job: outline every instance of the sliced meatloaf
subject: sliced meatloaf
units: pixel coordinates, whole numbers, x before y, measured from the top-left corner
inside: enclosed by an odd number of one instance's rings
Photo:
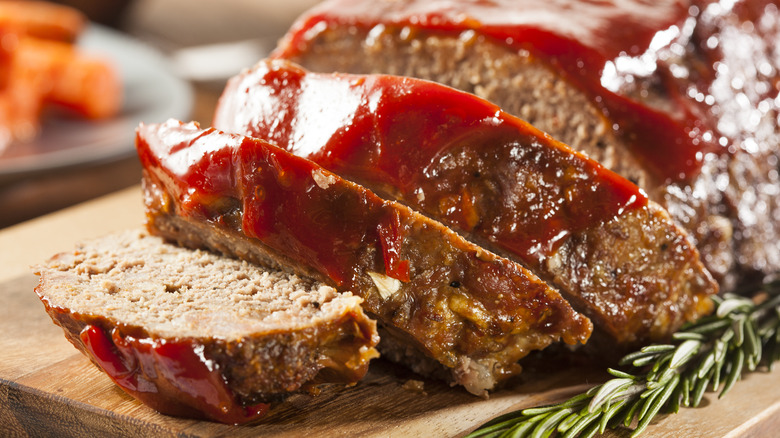
[[[666,207],[678,224],[689,231],[710,270],[726,290],[780,268],[780,201],[778,105],[780,14],[778,0],[733,1],[681,0],[601,2],[533,0],[465,1],[432,2],[420,0],[328,0],[299,19],[273,56],[290,59],[313,71],[396,74],[433,80],[476,94],[495,103],[645,188],[652,199]]]
[[[172,121],[158,125],[143,125],[138,128],[137,147],[144,169],[145,203],[150,231],[189,247],[206,247],[259,264],[290,269],[362,296],[364,309],[377,318],[388,332],[445,368],[452,381],[479,395],[521,370],[516,362],[533,350],[541,349],[561,339],[569,345],[587,341],[592,329],[589,319],[575,312],[559,293],[521,266],[466,241],[456,233],[398,203],[382,200],[369,190],[345,180],[310,161],[293,155],[262,140]],[[417,370],[428,364],[417,363]]]
[[[259,417],[268,410],[268,403],[311,385],[328,382],[354,383],[366,373],[369,360],[377,355],[374,346],[379,342],[375,323],[364,315],[359,297],[295,275],[269,270],[206,252],[179,248],[136,229],[79,244],[75,250],[54,256],[36,269],[41,279],[36,291],[53,321],[63,329],[68,340],[126,392],[162,413],[210,419],[228,423],[243,423]]]
[[[331,171],[437,219],[485,247],[518,261],[558,288],[576,309],[586,314],[609,339],[624,344],[663,339],[680,326],[712,310],[708,296],[718,289],[685,232],[675,225],[668,213],[630,182],[492,104],[473,95],[428,81],[385,75],[315,74],[283,60],[263,61],[230,81],[223,94],[213,122],[216,128],[270,140],[289,151],[312,160]]]

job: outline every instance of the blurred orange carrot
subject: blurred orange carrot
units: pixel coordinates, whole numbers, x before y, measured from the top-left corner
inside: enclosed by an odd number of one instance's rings
[[[7,82],[9,87],[22,87],[34,90],[43,102],[63,106],[86,118],[95,119],[113,116],[118,112],[121,102],[122,88],[117,74],[109,64],[98,58],[81,53],[71,45],[65,43],[25,37],[20,39],[17,51],[8,74]]]
[[[98,58],[84,54],[70,44],[84,27],[85,21],[80,13],[67,7],[36,1],[0,1],[0,152],[13,140],[30,140],[38,133],[41,112],[48,106],[63,107],[82,117],[93,119],[111,117],[119,111],[122,97],[122,87],[119,77],[110,64]]]
[[[7,30],[35,37],[69,42],[73,42],[86,26],[86,18],[78,10],[65,6],[42,1],[0,1],[0,29]]]

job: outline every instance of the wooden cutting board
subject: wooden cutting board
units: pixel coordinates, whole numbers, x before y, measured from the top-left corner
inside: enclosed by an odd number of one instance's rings
[[[59,328],[51,322],[33,291],[37,280],[29,267],[57,252],[70,249],[78,240],[141,225],[143,218],[139,188],[135,187],[110,196],[0,231],[0,436],[240,436],[461,436],[497,415],[515,409],[558,401],[583,390],[604,378],[600,372],[576,368],[528,374],[519,381],[483,400],[435,381],[426,380],[384,361],[376,361],[366,379],[353,388],[327,388],[319,396],[297,395],[273,407],[268,416],[255,425],[239,427],[170,417],[159,414],[126,395],[65,340]],[[774,436],[780,425],[780,372],[750,374],[721,401],[713,393],[706,396],[702,407],[659,418],[648,430],[645,437],[664,437]],[[423,380],[423,393],[403,387],[410,380]],[[609,436],[629,436],[627,430]]]

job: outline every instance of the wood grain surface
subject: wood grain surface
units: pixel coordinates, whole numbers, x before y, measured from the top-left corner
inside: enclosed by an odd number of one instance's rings
[[[460,436],[497,415],[514,409],[558,401],[585,389],[604,378],[600,372],[579,366],[568,368],[556,363],[544,364],[545,372],[529,372],[508,387],[484,400],[436,381],[422,379],[402,368],[381,360],[375,361],[367,377],[353,388],[329,387],[317,396],[296,395],[273,407],[267,417],[252,425],[239,427],[164,416],[146,407],[125,394],[64,339],[60,329],[51,322],[33,290],[37,280],[28,267],[59,251],[68,250],[79,240],[130,227],[139,227],[142,222],[140,190],[135,187],[110,196],[0,231],[0,368],[0,436],[190,436],[205,437],[228,436],[423,436],[427,437]],[[776,436],[780,421],[780,372],[760,372],[746,376],[723,401],[713,394],[706,395],[702,408],[682,410],[679,414],[660,417],[646,432],[647,437],[671,437]],[[411,379],[422,380],[425,386],[422,393],[403,387]],[[609,436],[629,436],[628,431],[617,431]]]

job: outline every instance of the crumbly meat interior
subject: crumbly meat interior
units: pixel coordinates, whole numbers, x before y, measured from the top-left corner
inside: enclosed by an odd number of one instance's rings
[[[97,314],[124,324],[144,327],[153,336],[169,338],[178,337],[203,337],[235,340],[247,335],[299,330],[318,325],[338,317],[351,308],[358,308],[361,299],[348,292],[340,293],[329,286],[291,274],[259,268],[250,264],[203,251],[179,248],[137,229],[82,245],[74,251],[57,255],[39,269],[46,272],[46,299],[52,304],[80,314]]]

